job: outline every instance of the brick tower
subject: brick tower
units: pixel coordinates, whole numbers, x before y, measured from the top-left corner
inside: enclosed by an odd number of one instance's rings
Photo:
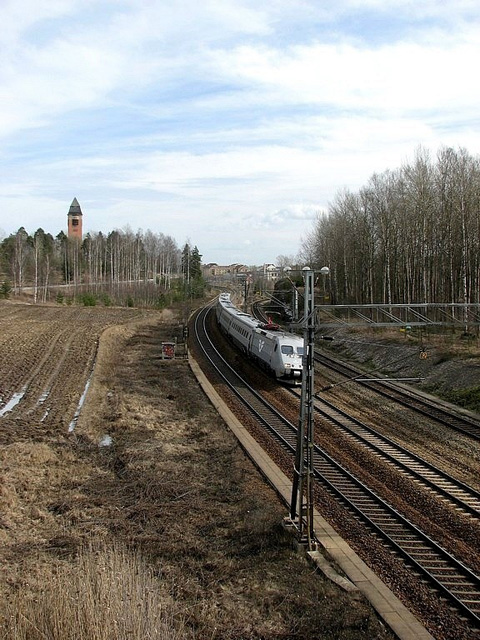
[[[70,207],[68,214],[68,235],[67,233],[69,239],[75,239],[82,240],[82,212],[79,204],[76,198],[74,198]]]

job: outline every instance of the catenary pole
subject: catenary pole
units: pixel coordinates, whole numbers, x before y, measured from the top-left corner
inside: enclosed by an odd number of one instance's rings
[[[295,463],[292,492],[290,515],[292,521],[296,524],[301,541],[307,543],[310,550],[314,544],[313,515],[313,446],[314,434],[313,423],[314,377],[314,331],[315,327],[314,310],[314,271],[306,266],[303,270],[304,278],[304,310],[303,329],[304,345],[302,379],[300,411],[297,435]]]

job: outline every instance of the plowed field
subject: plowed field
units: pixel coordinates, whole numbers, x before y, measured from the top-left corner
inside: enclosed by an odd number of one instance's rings
[[[143,315],[138,310],[124,309],[69,307],[43,307],[5,303],[0,305],[0,444],[6,444],[20,440],[44,439],[46,433],[52,431],[57,434],[70,428],[92,370],[101,333],[109,326],[129,323]]]

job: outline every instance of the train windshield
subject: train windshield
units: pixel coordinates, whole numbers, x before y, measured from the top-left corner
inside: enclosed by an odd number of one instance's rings
[[[304,350],[303,346],[297,346],[296,349],[291,345],[283,345],[282,344],[281,349],[282,354],[289,355],[294,355],[295,353],[301,356],[303,355],[304,351]]]

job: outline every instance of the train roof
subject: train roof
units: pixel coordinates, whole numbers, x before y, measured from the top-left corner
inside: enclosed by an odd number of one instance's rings
[[[261,323],[249,314],[237,308],[232,302],[229,293],[223,293],[219,295],[219,301],[222,307],[231,315],[239,319],[239,321],[249,326],[254,329]]]
[[[255,332],[272,337],[278,337],[281,342],[293,344],[304,343],[303,337],[297,335],[283,330],[276,325],[276,328],[271,328],[266,324],[256,319],[249,314],[238,309],[231,301],[230,293],[221,293],[219,296],[219,301],[223,308],[227,310],[229,314],[236,317],[242,322],[252,328]]]
[[[256,333],[260,333],[267,336],[274,338],[278,338],[279,342],[283,344],[285,343],[294,344],[304,344],[304,338],[293,333],[281,330],[280,331],[276,330],[272,331],[273,330],[266,329],[259,325],[254,329]]]

